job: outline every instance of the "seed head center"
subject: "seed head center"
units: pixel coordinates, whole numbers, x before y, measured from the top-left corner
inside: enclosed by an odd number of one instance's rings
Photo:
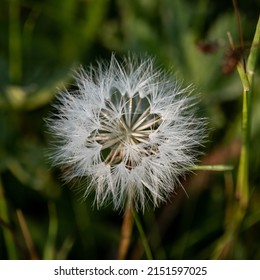
[[[120,102],[115,102],[112,98],[106,102],[106,108],[102,109],[100,113],[100,128],[90,138],[102,145],[101,152],[101,159],[107,164],[113,166],[122,162],[124,162],[127,168],[131,169],[137,166],[140,162],[142,157],[146,157],[155,153],[158,149],[158,147],[150,144],[149,135],[153,132],[159,129],[162,120],[161,116],[151,112],[149,100],[145,98],[140,98],[138,93],[133,97],[120,96]],[[135,152],[137,151],[138,155],[134,157],[129,151],[132,148]]]

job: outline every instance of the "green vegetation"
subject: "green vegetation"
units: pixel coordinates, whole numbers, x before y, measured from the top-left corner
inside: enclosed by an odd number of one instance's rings
[[[115,212],[109,205],[99,210],[92,207],[92,196],[82,203],[72,184],[63,185],[60,178],[62,170],[52,169],[46,155],[51,135],[47,134],[44,120],[50,112],[59,88],[72,85],[72,72],[80,65],[88,66],[98,59],[109,59],[113,51],[119,57],[127,52],[155,56],[157,63],[165,69],[172,70],[185,85],[195,84],[194,94],[200,93],[199,114],[208,119],[208,141],[204,144],[201,166],[194,167],[193,172],[182,183],[189,197],[180,187],[168,203],[155,210],[151,208],[134,218],[139,222],[134,227],[127,258],[146,258],[147,251],[156,259],[260,259],[260,178],[259,174],[260,164],[260,83],[258,50],[259,46],[259,3],[251,0],[238,4],[243,34],[242,47],[239,24],[231,1],[183,0],[54,0],[2,0],[0,6],[0,259],[116,259],[118,250],[123,213]]]

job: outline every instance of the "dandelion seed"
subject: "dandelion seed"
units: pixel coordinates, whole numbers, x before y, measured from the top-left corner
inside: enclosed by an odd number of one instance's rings
[[[89,184],[83,184],[85,197],[92,191],[95,191],[95,203],[99,207],[111,200],[116,209],[122,207],[127,203],[133,207],[144,209],[149,199],[155,207],[170,197],[170,193],[174,191],[179,184],[180,176],[184,175],[187,167],[193,166],[198,154],[198,148],[203,138],[203,121],[195,117],[190,95],[191,87],[183,88],[168,74],[156,68],[152,59],[139,60],[132,57],[125,58],[123,63],[119,63],[113,55],[109,64],[99,63],[97,69],[90,68],[87,72],[83,68],[76,75],[77,90],[73,92],[63,91],[58,97],[59,102],[56,106],[57,112],[48,121],[49,128],[55,137],[54,150],[52,154],[53,164],[59,166],[66,166],[65,179],[69,181],[75,178],[90,178]]]

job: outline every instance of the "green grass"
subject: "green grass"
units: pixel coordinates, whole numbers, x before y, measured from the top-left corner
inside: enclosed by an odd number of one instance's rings
[[[171,69],[185,85],[194,84],[194,94],[199,94],[198,113],[208,120],[208,140],[202,148],[201,164],[192,168],[192,172],[182,183],[188,196],[180,187],[169,202],[157,209],[147,209],[144,214],[138,213],[138,222],[133,228],[132,238],[127,256],[131,258],[151,258],[151,251],[154,259],[211,259],[260,259],[260,219],[259,210],[260,196],[259,157],[260,117],[259,40],[259,3],[238,3],[245,44],[246,72],[242,65],[238,63],[238,70],[226,76],[220,71],[229,45],[227,31],[231,34],[235,47],[239,47],[240,41],[232,1],[219,1],[212,6],[206,1],[177,0],[125,1],[116,0],[96,1],[76,1],[68,0],[50,1],[11,0],[2,2],[0,12],[0,177],[0,259],[29,259],[36,256],[41,259],[116,259],[118,250],[123,213],[113,211],[110,205],[99,210],[92,207],[93,195],[83,202],[70,184],[64,185],[60,179],[62,170],[52,169],[46,155],[51,135],[47,134],[44,120],[49,114],[59,88],[73,87],[72,71],[81,64],[87,67],[99,58],[106,59],[114,52],[119,56],[130,52],[155,56],[158,64],[167,70]],[[210,54],[203,53],[197,46],[198,41],[218,43],[216,51]]]

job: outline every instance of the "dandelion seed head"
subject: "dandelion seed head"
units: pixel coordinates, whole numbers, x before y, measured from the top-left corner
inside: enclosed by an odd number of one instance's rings
[[[81,69],[77,72],[76,81],[77,90],[73,92],[64,91],[59,94],[56,107],[57,113],[48,119],[48,126],[55,139],[51,156],[54,165],[67,167],[63,177],[69,181],[76,178],[90,178],[88,184],[83,184],[84,196],[95,190],[95,203],[99,207],[111,201],[116,209],[123,207],[126,203],[134,207],[144,209],[149,199],[155,207],[170,197],[170,193],[174,191],[179,184],[180,176],[184,175],[187,167],[194,165],[198,153],[198,147],[203,139],[204,121],[195,117],[190,95],[191,88],[182,88],[170,75],[156,68],[152,59],[139,60],[133,57],[127,57],[120,64],[113,55],[109,64],[100,61],[97,68],[92,67],[88,70]]]

